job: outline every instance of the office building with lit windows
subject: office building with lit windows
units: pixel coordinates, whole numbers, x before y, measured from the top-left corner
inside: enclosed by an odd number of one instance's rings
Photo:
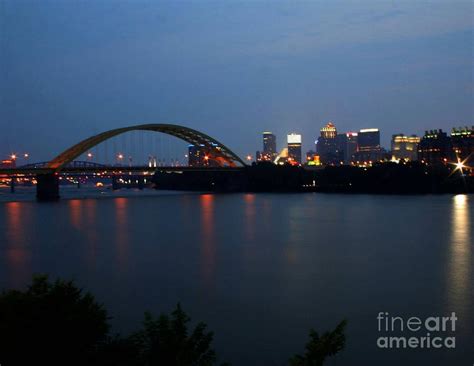
[[[403,134],[397,134],[393,135],[392,134],[391,147],[392,160],[398,160],[402,159],[404,160],[413,161],[417,160],[418,156],[418,145],[420,141],[419,137],[415,135],[407,136]]]
[[[193,167],[216,166],[220,165],[214,160],[209,152],[208,148],[203,145],[189,145],[188,150],[188,166]]]
[[[344,162],[345,164],[349,164],[354,160],[354,156],[357,151],[358,143],[358,133],[356,132],[347,132],[346,135],[346,139],[344,151],[343,150]]]
[[[341,159],[340,153],[337,147],[337,130],[335,126],[332,122],[328,122],[320,131],[320,136],[316,142],[316,151],[320,158],[322,164],[338,164]]]
[[[472,166],[474,163],[474,126],[469,127],[465,127],[453,128],[451,134],[451,140],[454,151],[456,158],[462,161],[465,161],[465,163]]]
[[[369,128],[367,129],[361,129],[357,136],[357,151],[354,155],[354,161],[361,163],[372,163],[378,161],[386,160],[387,156],[386,152],[381,148],[380,141],[380,133],[379,129],[375,128]]]
[[[302,160],[302,138],[300,134],[290,133],[292,134],[287,135],[288,160],[298,164],[301,164]]]
[[[271,132],[263,132],[263,149],[261,152],[257,150],[256,157],[257,161],[274,161],[277,155],[276,144],[276,136]]]
[[[425,131],[424,137],[422,137],[418,146],[418,160],[431,165],[444,164],[447,162],[456,160],[451,139],[442,129],[437,130]]]

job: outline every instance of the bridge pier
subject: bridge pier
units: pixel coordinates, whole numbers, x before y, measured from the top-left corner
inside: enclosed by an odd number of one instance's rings
[[[55,201],[60,199],[59,190],[59,179],[58,175],[54,174],[37,174],[36,178],[37,182],[36,190],[36,197],[38,201]]]
[[[15,178],[12,177],[10,183],[10,191],[11,193],[15,193]]]

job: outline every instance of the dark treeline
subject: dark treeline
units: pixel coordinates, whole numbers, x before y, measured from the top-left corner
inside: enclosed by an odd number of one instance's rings
[[[312,169],[287,165],[280,166],[270,163],[261,163],[240,169],[200,171],[169,172],[157,171],[154,177],[154,182],[158,189],[186,190],[220,192],[305,192],[309,191],[320,192],[394,194],[464,193],[474,193],[474,177],[454,170],[452,166],[429,166],[416,162],[402,162],[398,163],[378,163],[371,167],[339,166],[327,166],[323,168]]]
[[[365,168],[350,166],[329,166],[324,169],[313,174],[317,186],[315,190],[323,192],[360,193],[391,194],[428,194],[451,193],[474,193],[474,178],[463,174],[459,171],[454,171],[450,166],[429,166],[416,162],[410,163],[384,163]]]
[[[80,289],[71,281],[57,280],[51,283],[45,275],[34,276],[32,283],[25,291],[13,290],[5,291],[0,294],[0,365],[5,366],[24,366],[33,364],[55,366],[100,366],[196,366],[229,365],[225,363],[219,363],[216,353],[212,347],[213,333],[207,330],[206,324],[201,322],[190,328],[191,319],[178,304],[171,314],[162,314],[156,317],[146,312],[141,329],[128,336],[112,335],[107,312],[104,306],[96,301],[93,295]],[[345,319],[333,330],[320,335],[312,329],[304,354],[293,356],[288,362],[290,366],[321,366],[328,357],[336,354],[345,347]]]

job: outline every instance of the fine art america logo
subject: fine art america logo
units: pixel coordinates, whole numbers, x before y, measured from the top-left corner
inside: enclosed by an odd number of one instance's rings
[[[450,316],[432,316],[424,318],[414,317],[405,318],[398,316],[392,316],[387,312],[380,312],[377,316],[378,330],[381,334],[377,339],[377,347],[384,349],[398,349],[402,348],[415,349],[424,349],[455,348],[456,339],[454,335],[457,318],[455,312],[452,312]]]

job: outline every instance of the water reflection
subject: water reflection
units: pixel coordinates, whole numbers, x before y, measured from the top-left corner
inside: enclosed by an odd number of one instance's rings
[[[11,284],[14,288],[18,288],[28,281],[31,276],[31,271],[29,262],[31,261],[31,252],[28,245],[26,233],[29,232],[24,228],[31,228],[31,218],[26,209],[25,205],[19,202],[10,202],[5,205],[6,209],[7,229],[7,239],[6,258],[7,264],[10,269]]]
[[[206,286],[209,286],[214,277],[215,265],[216,247],[214,223],[214,196],[210,194],[204,194],[200,196],[201,218],[201,230],[202,234],[201,239],[201,272]]]
[[[128,198],[117,198],[114,200],[115,208],[115,212],[116,226],[115,230],[116,236],[116,240],[115,240],[117,251],[117,263],[120,271],[124,271],[128,268],[129,246],[129,232],[127,222],[127,214]]]
[[[256,197],[255,194],[246,194],[243,196],[244,200],[244,209],[242,233],[243,235],[242,247],[243,255],[246,261],[255,259],[254,258],[256,250],[255,246],[257,217],[256,216],[256,206],[255,201]],[[265,217],[260,217],[259,220],[261,224]]]
[[[87,245],[86,258],[87,262],[91,267],[95,267],[97,259],[97,246],[98,242],[97,221],[97,201],[94,199],[88,199],[84,201],[84,205],[86,216],[85,225],[83,225],[81,229],[84,233],[86,237],[86,247]]]
[[[77,230],[81,230],[82,224],[82,200],[78,199],[73,199],[69,201],[68,201],[71,224]]]
[[[471,225],[469,209],[469,197],[466,195],[457,195],[453,197],[451,221],[451,237],[449,254],[448,275],[448,300],[450,308],[448,311],[456,311],[460,315],[457,317],[463,317],[463,312],[469,311],[469,304],[471,293],[470,273],[471,267]]]

